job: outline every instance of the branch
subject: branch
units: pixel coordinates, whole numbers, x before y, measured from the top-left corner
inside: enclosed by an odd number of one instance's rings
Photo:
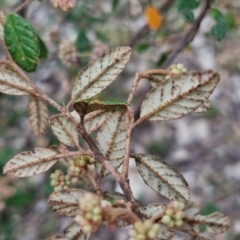
[[[134,47],[139,39],[144,35],[146,36],[148,34],[149,30],[149,28],[147,24],[145,24],[132,38],[127,45],[131,47]],[[163,2],[163,5],[159,8],[159,12],[165,12],[168,8],[174,1],[175,0],[166,0],[164,4]]]
[[[89,135],[86,130],[84,126],[84,116],[81,116],[81,120],[79,126],[78,124],[79,131],[84,140],[86,141],[89,146],[89,147],[93,153],[95,159],[102,163],[104,167],[108,170],[117,181],[122,189],[128,201],[130,201],[133,205],[134,203],[135,209],[134,207],[136,214],[137,212],[136,202],[130,187],[129,184],[129,180],[125,178],[122,178],[120,174],[109,162],[107,158],[103,155],[94,141]]]
[[[169,66],[180,52],[193,40],[198,31],[202,21],[204,18],[211,5],[210,0],[207,0],[203,8],[198,17],[194,22],[191,27],[185,35],[181,41],[175,49],[170,55],[165,62],[162,67],[163,69]]]

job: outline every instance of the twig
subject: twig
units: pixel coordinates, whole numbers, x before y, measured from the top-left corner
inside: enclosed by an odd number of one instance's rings
[[[32,1],[34,0],[27,0],[19,6],[14,12],[16,13],[20,11],[25,7]]]
[[[210,1],[211,0],[207,0],[203,8],[198,17],[194,22],[191,27],[185,35],[181,41],[175,49],[170,55],[165,62],[162,67],[163,68],[165,68],[169,66],[180,52],[193,40],[199,29],[201,23],[204,17],[209,9],[211,4]]]
[[[134,47],[139,39],[141,38],[141,36],[148,34],[149,30],[149,28],[147,24],[145,24],[133,37],[129,42],[127,45],[131,47]],[[167,10],[170,5],[175,1],[173,0],[166,0],[163,4],[159,9],[159,12],[163,12]]]

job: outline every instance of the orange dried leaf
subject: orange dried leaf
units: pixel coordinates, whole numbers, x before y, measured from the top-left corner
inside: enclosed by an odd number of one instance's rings
[[[152,30],[156,30],[160,28],[162,25],[163,20],[162,16],[157,9],[151,6],[147,6],[145,9],[145,13],[144,13],[147,24]]]

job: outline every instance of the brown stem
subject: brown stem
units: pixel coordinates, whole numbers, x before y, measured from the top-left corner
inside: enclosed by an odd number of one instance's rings
[[[102,163],[104,167],[108,170],[117,181],[122,189],[128,201],[129,201],[135,205],[136,205],[136,202],[130,187],[129,184],[129,180],[121,177],[120,173],[110,164],[108,160],[100,151],[97,145],[96,144],[86,131],[86,130],[83,123],[83,118],[82,116],[80,124],[78,125],[79,131],[84,140],[88,143],[89,147],[92,151],[95,159]],[[134,210],[138,209],[135,206]]]
[[[25,7],[32,1],[34,0],[27,0],[19,6],[14,12],[16,13],[20,11]]]

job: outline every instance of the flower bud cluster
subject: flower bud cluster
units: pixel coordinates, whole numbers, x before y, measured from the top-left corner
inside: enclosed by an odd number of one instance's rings
[[[68,11],[70,9],[74,8],[76,4],[76,0],[51,0],[52,5],[57,8],[59,8],[64,11]]]
[[[55,187],[54,188],[54,191],[59,191],[64,189],[68,189],[70,184],[70,179],[69,175],[64,175],[62,171],[60,170],[56,170],[55,172],[50,175],[51,181],[51,186]]]
[[[183,210],[185,206],[184,203],[176,201],[172,201],[167,207],[165,211],[165,213],[162,218],[161,221],[163,223],[168,227],[170,228],[175,227],[173,226],[179,227],[183,225],[183,219],[184,215],[185,215]]]
[[[160,225],[156,223],[154,223],[150,220],[145,220],[147,221],[141,222],[139,221],[134,223],[134,225],[133,229],[130,230],[129,235],[130,236],[129,240],[150,240],[155,238],[158,236],[160,229]]]
[[[188,69],[184,68],[183,64],[177,63],[179,64],[172,64],[170,67],[170,72],[175,75],[179,75],[184,73],[188,71],[186,70]]]
[[[78,54],[75,46],[73,42],[66,40],[62,40],[59,45],[58,56],[61,61],[65,66],[69,67],[73,67],[77,62],[78,58]]]
[[[80,214],[76,216],[75,221],[79,223],[81,225],[83,232],[87,233],[90,232],[96,231],[103,220],[103,210],[101,204],[101,199],[96,195],[90,193],[86,193],[79,201],[79,207],[81,211],[81,213]]]
[[[95,159],[89,156],[85,155],[78,155],[73,158],[73,160],[69,161],[69,168],[70,174],[74,174],[72,175],[77,176],[84,170],[89,163],[90,165],[95,163]]]

